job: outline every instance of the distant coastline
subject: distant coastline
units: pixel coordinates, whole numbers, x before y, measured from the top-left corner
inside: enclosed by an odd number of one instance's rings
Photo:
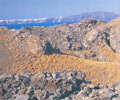
[[[72,23],[70,24],[82,21],[84,19],[90,19],[101,20],[105,22],[106,22],[110,21],[119,17],[119,15],[115,13],[111,12],[91,12],[89,13],[85,13],[77,15],[73,15],[64,17],[65,16],[61,17],[47,18],[30,19],[23,19],[7,20],[0,20],[0,27],[3,26],[11,28],[13,28],[17,29],[22,27],[31,26],[29,27],[36,26],[50,26],[57,25],[65,23],[69,23],[67,24]]]
[[[62,23],[35,23],[21,24],[12,24],[4,25],[0,25],[0,27],[7,27],[11,29],[21,29],[23,27],[31,27],[38,26],[36,27],[43,26],[47,26],[45,27],[49,26],[60,25],[65,23],[60,22]],[[72,24],[76,22],[74,22],[67,22],[67,24]]]

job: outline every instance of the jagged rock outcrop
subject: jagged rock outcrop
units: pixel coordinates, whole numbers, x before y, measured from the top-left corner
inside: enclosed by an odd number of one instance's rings
[[[85,75],[84,73],[80,71],[76,72],[72,71],[66,71],[59,73],[55,72],[57,73],[44,72],[37,74],[33,76],[33,75],[26,71],[24,71],[24,72],[12,74],[4,74],[1,76],[0,77],[0,99],[3,100],[74,100],[72,99],[79,100],[119,100],[120,98],[120,93],[119,91],[120,87],[120,83],[119,81],[112,86],[107,87],[109,86],[98,84],[92,84],[89,82],[85,81]]]
[[[114,25],[105,24],[104,22],[96,20],[89,19],[85,19],[79,23],[71,24],[66,24],[50,27],[37,27],[25,28],[18,30],[23,34],[27,32],[31,33],[33,35],[28,36],[27,42],[29,46],[30,51],[33,53],[39,53],[43,54],[46,52],[52,53],[54,52],[53,48],[56,49],[61,50],[59,51],[67,54],[71,54],[66,52],[68,51],[73,51],[72,54],[78,57],[94,60],[105,61],[110,61],[110,59],[106,58],[104,55],[99,53],[99,51],[98,47],[102,46],[102,47],[114,52],[119,53],[119,30],[119,24],[112,24]],[[93,53],[87,54],[83,54],[83,50],[94,52],[94,54]],[[74,53],[74,51],[79,51],[76,53]],[[78,54],[86,55],[84,56],[82,56]],[[99,56],[101,56],[101,59],[99,59]],[[93,55],[97,55],[95,56],[91,56]],[[49,51],[48,49],[49,47]]]
[[[50,42],[38,39],[40,38],[33,35],[31,35],[28,37],[27,44],[28,46],[30,51],[34,54],[34,53],[47,54],[52,54],[53,52],[53,48],[51,44],[50,43]]]
[[[119,18],[115,20],[114,20],[107,24],[110,24],[112,28],[111,27],[110,36],[110,44],[113,49],[115,52],[120,54],[120,18]]]

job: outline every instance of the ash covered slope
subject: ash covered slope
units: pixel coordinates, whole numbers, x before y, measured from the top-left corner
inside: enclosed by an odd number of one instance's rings
[[[25,27],[21,29],[17,30],[13,30],[5,28],[1,28],[0,31],[0,65],[1,67],[0,72],[1,74],[6,72],[7,71],[9,73],[20,72],[24,70],[27,70],[34,74],[45,71],[56,72],[60,72],[64,70],[72,70],[76,71],[81,70],[86,73],[86,79],[95,83],[110,84],[112,84],[118,80],[120,76],[119,67],[120,50],[119,52],[120,41],[119,43],[120,38],[118,38],[120,34],[120,22],[119,18],[115,20],[108,23],[107,24],[101,21],[89,19],[84,20],[78,23],[67,25],[69,24],[58,25],[50,27]]]
[[[34,23],[60,23],[75,22],[79,22],[84,19],[90,19],[88,18],[99,20],[103,20],[101,21],[107,22],[117,18],[119,15],[114,13],[108,12],[94,12],[92,13],[85,13],[77,15],[70,16],[64,17],[49,18],[45,18],[35,19],[27,19],[13,20],[0,20],[0,25],[13,24],[19,24]]]

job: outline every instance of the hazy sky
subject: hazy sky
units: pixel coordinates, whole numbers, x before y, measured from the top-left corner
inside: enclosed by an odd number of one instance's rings
[[[52,17],[66,16],[73,15],[77,14],[90,12],[103,11],[107,11],[111,12],[120,13],[120,0],[0,0],[0,20],[5,19],[20,19],[35,18]]]

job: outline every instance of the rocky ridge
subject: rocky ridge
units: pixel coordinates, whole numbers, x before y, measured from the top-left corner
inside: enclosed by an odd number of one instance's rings
[[[63,53],[70,55],[76,56],[81,58],[94,60],[101,61],[110,61],[110,59],[108,59],[100,53],[98,49],[101,48],[100,46],[116,53],[118,53],[120,52],[119,42],[119,30],[120,32],[119,24],[112,24],[110,25],[111,22],[110,21],[107,25],[103,22],[98,20],[86,19],[79,23],[73,24],[65,24],[57,26],[58,25],[51,27],[27,27],[19,30],[19,36],[24,39],[24,37],[22,37],[26,32],[29,33],[27,43],[28,43],[29,47],[32,52],[36,53],[40,52],[38,53],[44,54],[42,50],[43,49],[47,48],[48,45],[48,48],[49,46],[50,50],[47,49],[47,52],[60,53],[60,52]],[[81,51],[87,51],[90,53],[84,53]],[[36,37],[38,38],[39,36],[39,39],[36,39]],[[71,51],[71,53],[67,52],[70,51]],[[47,44],[47,46],[46,47],[46,42]],[[33,44],[31,45],[29,45],[29,44]],[[35,40],[36,42],[33,41]],[[44,51],[46,51],[45,49]]]
[[[120,81],[111,86],[104,85],[100,84],[93,84],[85,80],[85,73],[84,73],[81,71],[64,71],[60,73],[57,72],[53,73],[47,72],[43,72],[33,75],[28,72],[29,71],[23,71],[25,72],[10,74],[4,74],[0,76],[0,99],[3,100],[119,100],[120,98]]]

